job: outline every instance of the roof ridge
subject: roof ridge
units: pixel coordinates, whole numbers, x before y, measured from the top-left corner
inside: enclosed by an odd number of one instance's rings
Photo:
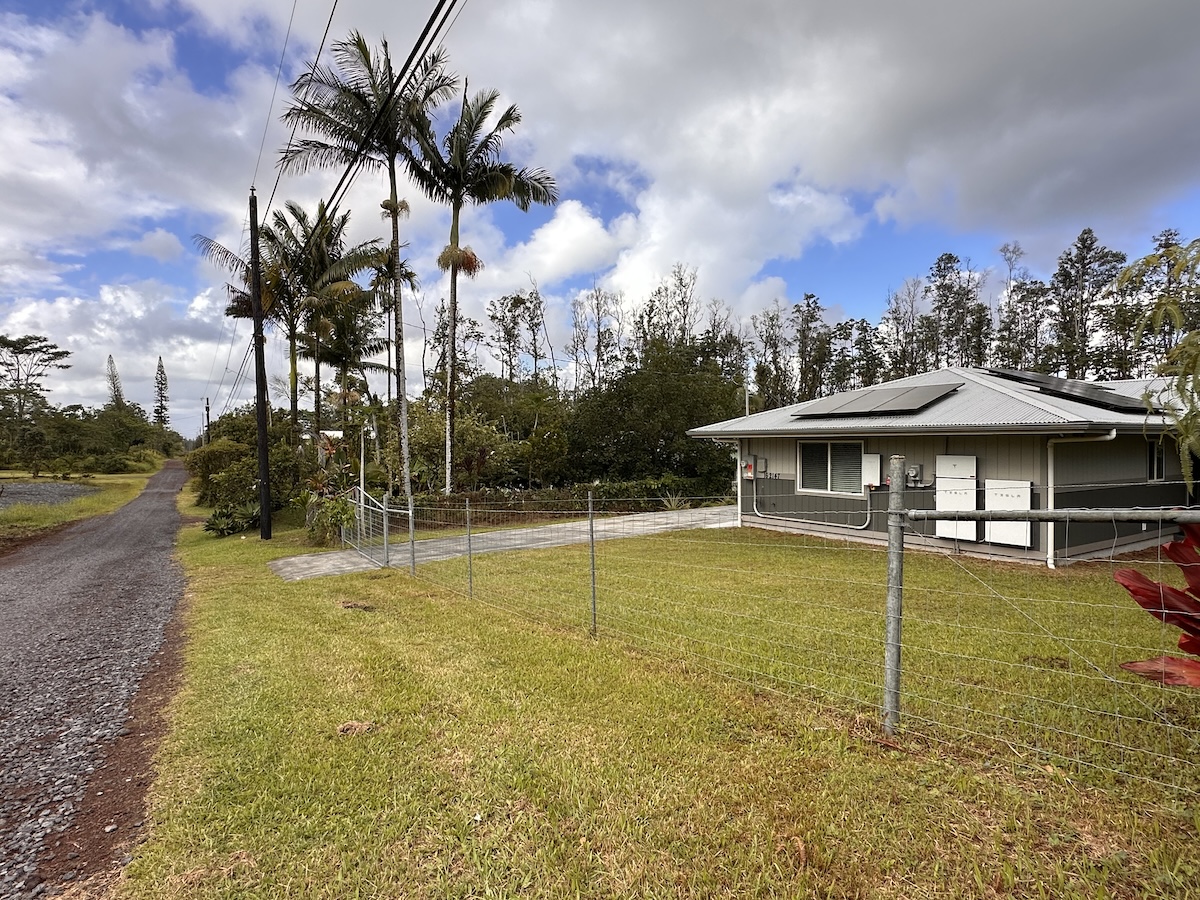
[[[965,367],[951,367],[963,376],[982,386],[999,392],[1010,398],[1030,405],[1044,412],[1057,416],[1065,422],[1078,422],[1083,420],[1077,417],[1068,416],[1061,407],[1057,407],[1031,395],[1011,388],[1000,379],[992,380],[995,376],[988,376],[978,370]]]

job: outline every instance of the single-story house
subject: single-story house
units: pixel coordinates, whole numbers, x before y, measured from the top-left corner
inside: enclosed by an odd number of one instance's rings
[[[739,524],[880,541],[886,537],[887,480],[890,456],[905,457],[906,508],[939,510],[1176,507],[1190,504],[1168,422],[1157,405],[1145,402],[1161,384],[1150,380],[1092,383],[1012,370],[952,367],[692,429],[690,436],[737,445]],[[1154,525],[955,521],[914,521],[924,547],[961,552],[975,552],[1046,562],[1153,546],[1174,533]]]

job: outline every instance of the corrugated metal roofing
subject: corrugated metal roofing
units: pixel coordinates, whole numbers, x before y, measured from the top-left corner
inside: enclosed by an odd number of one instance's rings
[[[1044,394],[1034,386],[1018,383],[980,369],[952,367],[890,382],[880,387],[912,386],[962,382],[960,387],[932,404],[913,413],[886,413],[840,417],[796,418],[806,407],[823,401],[817,400],[691,429],[689,435],[700,438],[730,439],[743,436],[833,434],[955,433],[964,431],[1065,433],[1115,429],[1122,431],[1160,431],[1165,425],[1163,416],[1106,410],[1083,402]],[[1139,398],[1147,385],[1143,382],[1106,382],[1115,392]]]

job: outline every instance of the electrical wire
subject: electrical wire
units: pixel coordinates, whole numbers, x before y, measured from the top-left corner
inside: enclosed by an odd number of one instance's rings
[[[256,183],[259,169],[273,112],[275,100],[282,73],[298,0],[294,0],[286,31],[278,65],[262,136],[251,184]],[[333,0],[335,9],[337,0]]]
[[[310,73],[315,71],[326,44],[337,8],[338,0],[333,0],[323,34],[316,53],[313,58],[310,68]],[[276,177],[263,212],[263,221],[266,221],[282,177],[282,169],[276,166]],[[294,140],[298,125],[294,123],[284,152],[290,148]],[[273,93],[271,109],[273,113],[274,101],[274,93]],[[264,144],[266,132],[264,127]],[[257,176],[257,165],[254,175]],[[282,70],[282,57],[280,66]],[[260,147],[260,159],[262,150]],[[278,77],[276,83],[278,86]]]

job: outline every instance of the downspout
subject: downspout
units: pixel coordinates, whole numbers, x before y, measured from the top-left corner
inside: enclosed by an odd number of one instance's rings
[[[735,479],[737,486],[737,528],[743,527],[742,516],[743,488],[742,463],[744,456],[744,448],[747,443],[744,439],[739,439],[737,443],[737,451],[735,461],[736,468],[735,473]]]
[[[1054,448],[1056,444],[1067,443],[1108,442],[1115,439],[1117,432],[1114,427],[1107,434],[1073,437],[1049,438],[1047,444],[1047,510],[1055,510],[1055,481]],[[1055,535],[1055,524],[1052,520],[1047,525],[1047,567],[1051,569],[1056,568],[1054,543]]]
[[[863,493],[866,501],[866,514],[865,521],[859,525],[844,525],[834,522],[762,513],[758,508],[757,501],[757,474],[752,483],[752,507],[756,517],[794,523],[812,524],[851,530],[866,530],[872,524],[871,494],[870,487],[865,484]],[[739,480],[739,494],[741,483]]]

